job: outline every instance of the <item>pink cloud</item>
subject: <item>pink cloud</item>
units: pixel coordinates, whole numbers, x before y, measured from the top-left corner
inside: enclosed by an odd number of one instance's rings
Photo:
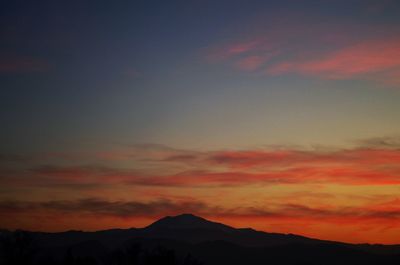
[[[275,65],[270,66],[267,71],[270,74],[282,74],[291,72],[306,75],[313,75],[331,79],[344,79],[358,77],[365,77],[365,75],[375,74],[380,75],[384,72],[400,68],[400,39],[393,39],[391,40],[365,41],[339,50],[331,53],[321,55],[317,58],[309,60],[280,62]]]
[[[300,22],[293,19],[275,19],[264,21],[265,26],[262,30],[258,24],[253,26],[260,29],[251,31],[257,33],[252,36],[245,34],[240,38],[248,41],[229,44],[220,44],[208,50],[207,58],[213,58],[212,62],[222,62],[235,68],[247,72],[256,72],[261,74],[274,75],[294,74],[325,79],[355,79],[366,80],[383,83],[387,85],[398,85],[400,81],[399,77],[400,67],[400,39],[392,36],[398,36],[398,29],[391,26],[385,27],[381,25],[371,26],[365,26],[337,23],[315,23],[314,19],[301,17]]]
[[[43,72],[47,71],[50,67],[49,63],[45,61],[40,59],[30,58],[15,58],[11,59],[0,59],[0,73],[20,73],[39,72]]]
[[[251,42],[247,42],[234,44],[230,46],[225,50],[226,54],[231,55],[240,54],[248,51],[254,48],[260,42],[256,41],[249,41]]]
[[[235,65],[238,69],[245,71],[254,71],[258,69],[269,60],[275,56],[280,52],[274,51],[276,52],[271,52],[261,55],[250,55],[238,60]]]
[[[219,47],[212,47],[207,49],[207,59],[212,62],[214,62],[224,60],[247,53],[247,52],[252,51],[258,48],[261,43],[261,41],[257,39],[254,39],[249,41],[243,42],[238,42],[231,44],[223,45]]]

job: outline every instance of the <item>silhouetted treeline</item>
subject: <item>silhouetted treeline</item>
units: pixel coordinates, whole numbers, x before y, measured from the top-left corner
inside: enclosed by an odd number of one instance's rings
[[[131,243],[126,246],[109,252],[101,253],[95,256],[78,254],[74,253],[74,248],[68,248],[62,257],[58,257],[49,253],[45,250],[38,247],[35,241],[29,233],[21,231],[3,233],[0,236],[0,264],[3,265],[202,265],[204,264],[190,254],[183,257],[178,257],[174,250],[162,246],[158,246],[150,249],[145,249],[138,243]]]
[[[264,247],[252,247],[232,243],[227,240],[210,240],[197,243],[193,243],[166,238],[161,235],[152,238],[138,237],[125,237],[123,242],[118,243],[118,238],[122,233],[93,232],[88,234],[81,232],[69,232],[57,234],[48,234],[18,231],[14,232],[0,231],[0,265],[200,265],[204,264],[211,265],[331,265],[400,265],[400,254],[378,254],[365,251],[352,246],[338,243],[302,244],[286,244]],[[193,230],[184,230],[189,235]]]
[[[37,248],[35,246],[34,241],[30,234],[22,231],[15,231],[17,232],[10,233],[2,232],[0,242],[0,264],[6,264],[4,265],[13,264],[25,264],[29,265],[34,264],[35,256],[37,252]]]

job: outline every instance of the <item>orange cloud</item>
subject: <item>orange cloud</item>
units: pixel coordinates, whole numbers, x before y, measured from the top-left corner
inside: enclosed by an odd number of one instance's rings
[[[400,208],[396,190],[400,184],[400,151],[397,138],[376,138],[362,141],[360,146],[347,149],[308,150],[282,147],[275,149],[204,151],[177,149],[159,145],[149,145],[129,147],[119,150],[110,150],[99,154],[79,153],[76,159],[67,154],[28,156],[1,154],[0,159],[0,226],[11,228],[25,228],[58,231],[69,226],[61,221],[56,226],[52,220],[62,220],[66,215],[75,221],[73,228],[100,229],[121,226],[144,225],[161,216],[189,212],[238,226],[248,226],[269,231],[297,233],[330,239],[378,242],[394,242],[393,233],[399,230]],[[338,225],[347,229],[346,233],[336,234]],[[300,227],[308,226],[308,231],[301,231]],[[349,238],[349,232],[358,234]]]
[[[299,150],[294,149],[225,151],[201,152],[170,149],[163,147],[161,151],[157,151],[158,147],[152,147],[153,151],[148,150],[144,153],[131,154],[134,161],[142,163],[142,169],[136,168],[121,168],[114,166],[78,165],[71,166],[59,165],[34,166],[30,168],[20,169],[0,168],[0,182],[4,185],[15,187],[28,186],[32,187],[37,186],[47,187],[56,186],[90,188],[102,186],[123,184],[133,186],[186,187],[209,187],[250,185],[257,184],[267,185],[316,183],[350,185],[387,185],[400,184],[400,151],[396,149],[364,147],[349,149],[327,151]],[[113,163],[115,155],[109,160]],[[133,152],[139,151],[135,148]]]

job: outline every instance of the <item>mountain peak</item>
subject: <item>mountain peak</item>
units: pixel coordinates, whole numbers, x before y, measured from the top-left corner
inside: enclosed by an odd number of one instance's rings
[[[233,229],[233,228],[223,224],[215,222],[210,221],[198,216],[188,213],[184,213],[186,214],[182,214],[174,216],[166,216],[151,224],[148,228],[153,228],[151,229],[157,228],[180,229],[200,229],[223,230],[229,230]]]
[[[167,217],[178,219],[196,220],[200,220],[207,221],[207,220],[201,217],[194,215],[190,213],[184,213],[179,215],[173,216],[169,216]]]

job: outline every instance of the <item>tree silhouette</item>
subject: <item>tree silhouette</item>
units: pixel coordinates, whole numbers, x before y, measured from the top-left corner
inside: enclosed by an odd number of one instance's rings
[[[178,265],[174,250],[170,250],[160,246],[158,246],[149,252],[145,254],[144,263],[144,265]]]
[[[33,239],[29,233],[22,231],[16,231],[7,235],[3,235],[1,238],[0,249],[1,249],[0,253],[0,258],[1,264],[14,265],[29,265],[34,264],[34,257],[37,250],[34,246]]]
[[[111,265],[139,265],[139,260],[142,250],[140,245],[136,243],[128,245],[126,248],[117,249],[111,252],[107,263]]]
[[[190,254],[183,256],[177,256],[174,250],[162,246],[158,246],[151,249],[147,248],[142,248],[141,244],[135,243],[129,244],[124,247],[115,249],[110,252],[94,252],[92,257],[82,253],[78,254],[74,253],[75,246],[71,246],[64,250],[64,256],[62,253],[56,254],[50,252],[45,248],[40,249],[36,246],[32,236],[29,232],[17,231],[12,233],[10,232],[0,234],[0,265],[204,265]]]
[[[203,263],[199,261],[190,254],[186,255],[186,256],[183,261],[183,265],[203,265]]]

